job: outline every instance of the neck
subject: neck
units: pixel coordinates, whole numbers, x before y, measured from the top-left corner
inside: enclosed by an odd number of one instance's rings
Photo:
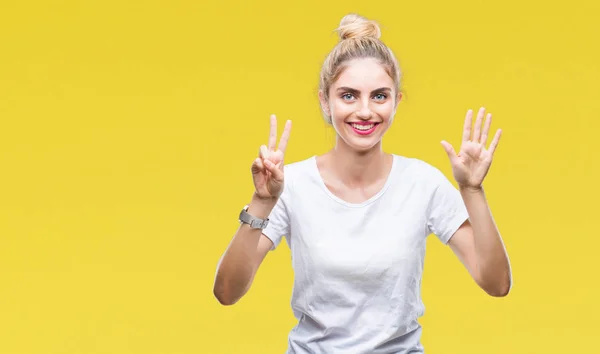
[[[332,169],[341,181],[350,186],[364,186],[378,181],[385,176],[389,168],[391,161],[391,156],[383,152],[381,142],[369,150],[363,151],[357,151],[352,149],[342,142],[338,142],[333,150],[329,152],[331,158],[330,162]]]

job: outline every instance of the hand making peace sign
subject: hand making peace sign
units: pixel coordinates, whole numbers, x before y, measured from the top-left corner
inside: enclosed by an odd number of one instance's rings
[[[481,187],[484,179],[488,172],[492,162],[494,152],[499,141],[502,131],[498,129],[488,149],[486,149],[488,134],[491,124],[491,114],[487,115],[483,129],[481,131],[485,109],[481,108],[478,113],[474,127],[473,133],[471,137],[472,114],[472,110],[468,111],[465,119],[463,133],[462,144],[458,155],[448,142],[442,141],[441,143],[446,151],[450,160],[454,177],[460,187],[477,189]]]
[[[259,157],[254,160],[251,168],[255,189],[256,196],[262,199],[278,198],[282,194],[284,183],[284,154],[289,137],[291,126],[291,120],[287,121],[280,139],[278,147],[276,149],[277,127],[277,120],[275,115],[271,115],[270,120],[270,130],[268,146],[262,145],[259,152]]]

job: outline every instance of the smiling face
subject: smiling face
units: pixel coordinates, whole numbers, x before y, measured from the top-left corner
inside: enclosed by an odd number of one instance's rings
[[[347,62],[344,69],[337,79],[330,87],[327,97],[324,92],[320,92],[320,98],[323,109],[331,119],[332,124],[337,134],[337,144],[343,144],[355,151],[364,151],[379,147],[383,136],[390,126],[401,96],[396,87],[393,80],[383,67],[375,59],[368,58],[364,59],[358,59]]]

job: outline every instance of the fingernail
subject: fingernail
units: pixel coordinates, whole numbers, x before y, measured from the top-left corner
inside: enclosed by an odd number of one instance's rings
[[[260,148],[260,151],[263,158],[267,158],[268,156],[268,151],[266,146],[262,145]]]

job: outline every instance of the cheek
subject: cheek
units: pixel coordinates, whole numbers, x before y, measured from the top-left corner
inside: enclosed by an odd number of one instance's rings
[[[352,111],[352,105],[344,102],[342,102],[339,100],[333,100],[330,104],[331,109],[332,113],[336,116],[344,116],[350,114]]]
[[[394,111],[394,107],[393,103],[384,103],[386,104],[381,104],[376,106],[372,109],[374,113],[386,121],[391,121],[393,118]]]
[[[337,101],[331,103],[330,107],[331,111],[331,118],[332,122],[337,122],[337,124],[341,124],[355,111],[352,109],[352,105],[345,103]]]

